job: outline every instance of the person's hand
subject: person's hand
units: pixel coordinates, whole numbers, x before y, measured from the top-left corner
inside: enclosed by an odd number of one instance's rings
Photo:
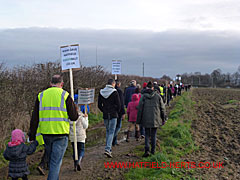
[[[164,125],[166,121],[164,121],[166,120],[162,121],[162,127]]]
[[[125,114],[122,115],[122,120],[125,120]]]
[[[88,114],[84,114],[84,117],[88,117]]]

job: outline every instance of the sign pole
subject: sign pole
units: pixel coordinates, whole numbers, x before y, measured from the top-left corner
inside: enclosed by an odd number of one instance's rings
[[[76,123],[77,122],[73,121],[73,125],[74,139],[74,148],[75,156],[75,160],[78,160],[78,156],[77,143],[76,128]],[[72,68],[69,69],[70,77],[70,81],[71,95],[71,96],[74,101],[74,97],[73,82],[73,77]]]
[[[115,80],[117,80],[117,74],[115,74]]]
[[[167,104],[167,100],[168,90],[168,81],[165,81],[166,90],[165,95],[165,99],[166,97],[165,102],[165,106]]]
[[[87,113],[88,109],[87,108],[87,104],[85,104],[85,116]]]
[[[87,108],[87,104],[85,104],[85,113],[84,113],[86,116],[88,109]],[[85,89],[88,90],[88,88]]]

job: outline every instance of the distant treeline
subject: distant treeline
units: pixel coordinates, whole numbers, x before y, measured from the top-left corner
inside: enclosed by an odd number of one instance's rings
[[[202,75],[201,72],[189,73],[185,73],[181,75],[182,81],[185,84],[192,84],[193,86],[202,87],[227,87],[240,88],[240,67],[239,65],[237,72],[233,73],[234,74],[226,73],[222,73],[221,69],[218,69],[214,70],[211,74],[206,74]]]

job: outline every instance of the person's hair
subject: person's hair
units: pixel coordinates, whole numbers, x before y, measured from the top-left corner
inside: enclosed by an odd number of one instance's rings
[[[120,86],[121,82],[118,80],[116,80],[116,86]]]
[[[111,84],[116,83],[114,79],[109,79],[107,83],[109,85],[113,85]]]
[[[153,86],[152,82],[150,80],[147,84],[147,87],[151,89]]]
[[[51,80],[51,84],[55,84],[62,83],[63,82],[63,78],[62,75],[58,74],[57,75],[53,75]]]

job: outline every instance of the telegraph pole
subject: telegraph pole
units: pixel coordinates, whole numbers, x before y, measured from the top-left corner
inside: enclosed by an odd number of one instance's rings
[[[97,57],[97,45],[96,48],[96,68],[98,66]]]
[[[143,78],[144,76],[144,61],[143,63]]]

